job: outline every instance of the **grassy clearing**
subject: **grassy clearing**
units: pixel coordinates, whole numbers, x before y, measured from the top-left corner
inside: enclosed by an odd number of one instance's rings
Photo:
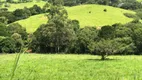
[[[115,23],[123,23],[123,24],[132,21],[130,20],[134,20],[129,18],[128,18],[123,15],[123,13],[130,13],[135,14],[135,12],[131,11],[118,8],[111,7],[109,6],[98,5],[92,4],[94,5],[83,5],[71,7],[66,7],[66,8],[68,12],[70,20],[71,19],[75,19],[79,20],[81,27],[88,26],[96,26],[98,27],[106,25],[111,25]],[[18,21],[20,24],[27,28],[28,32],[34,32],[39,26],[40,25],[43,23],[44,23],[48,22],[44,20],[44,21],[40,19],[37,18],[40,16],[33,16],[31,21],[31,18],[23,20]],[[107,12],[105,12],[102,10],[107,9]],[[33,26],[34,25],[33,29],[31,26]],[[92,13],[89,13],[90,12]]]
[[[138,0],[136,1],[142,2],[142,0]]]
[[[126,10],[118,8],[107,6],[99,5],[95,5],[91,4],[93,5],[85,5],[70,7],[67,8],[69,16],[69,18],[74,19],[76,19],[80,21],[80,23],[81,27],[88,26],[100,26],[107,25],[111,25],[115,23],[122,23],[122,24],[132,21],[130,20],[134,20],[129,18],[128,18],[123,15],[123,13],[129,13],[136,14],[132,11]],[[104,9],[108,10],[106,11],[108,12],[104,12]]]
[[[10,4],[10,8],[9,6],[8,9],[9,11],[13,11],[17,9],[23,9],[25,7],[29,8],[30,7],[31,7],[36,4],[37,5],[41,7],[42,8],[45,4],[47,2],[42,1],[38,2],[36,1],[32,1],[34,2],[22,3],[14,4]],[[4,4],[2,7],[4,8]]]
[[[71,55],[61,54],[50,54],[46,55],[40,54],[22,54],[14,77],[14,80],[142,80],[142,56],[112,56],[108,57],[112,60],[100,61],[99,59],[100,57],[99,56],[87,55],[77,55],[69,54]],[[11,54],[5,55],[7,54],[3,55],[0,55],[0,80],[8,80],[10,75],[11,69],[12,71],[12,66],[14,62],[16,54]]]
[[[20,24],[24,27],[26,28],[28,33],[32,33],[32,32],[36,31],[37,28],[42,24],[48,23],[47,22],[47,16],[46,18],[45,14],[38,14],[40,15],[31,16],[30,18],[18,21],[15,21]]]

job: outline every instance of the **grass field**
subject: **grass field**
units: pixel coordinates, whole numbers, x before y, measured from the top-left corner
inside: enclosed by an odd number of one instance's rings
[[[107,25],[111,25],[115,23],[123,23],[123,24],[128,22],[132,20],[133,19],[128,18],[123,15],[123,13],[130,13],[134,14],[134,12],[118,8],[108,6],[98,5],[84,5],[80,6],[76,6],[68,8],[67,8],[69,16],[69,18],[74,19],[76,19],[80,21],[80,23],[81,27],[88,26],[100,26]],[[108,10],[106,11],[108,12],[104,12],[104,9]],[[89,13],[90,12],[92,13]]]
[[[26,28],[28,33],[32,33],[32,32],[36,31],[37,28],[42,24],[48,23],[47,22],[47,16],[46,18],[45,14],[38,14],[40,15],[31,16],[30,18],[18,21],[15,22],[18,23],[22,25],[22,26]]]
[[[71,19],[75,19],[79,20],[80,24],[81,27],[88,26],[96,26],[98,27],[106,25],[111,25],[115,23],[124,23],[122,24],[129,22],[134,19],[132,19],[128,18],[123,15],[123,13],[129,13],[136,14],[132,11],[126,10],[118,8],[110,7],[111,6],[95,5],[83,5],[79,6],[71,7],[66,7],[66,8],[68,12],[70,20]],[[39,19],[39,17],[44,17],[43,15],[39,15],[37,16],[33,16],[27,19],[18,21],[23,27],[26,27],[28,32],[31,33],[29,32],[34,32],[42,23],[46,23],[47,21],[47,19],[43,20],[44,19]],[[107,12],[105,12],[102,10],[107,9]],[[89,13],[90,12],[92,13]]]
[[[46,54],[48,55],[40,54],[22,54],[14,77],[14,80],[142,80],[142,56],[109,56],[110,60],[102,61],[98,60],[101,58],[98,56],[89,55],[85,55],[61,54]],[[14,54],[3,54],[5,55],[0,55],[0,80],[8,80],[10,76],[11,71],[13,67],[14,60],[16,55]]]
[[[136,1],[142,2],[142,0],[138,0]]]
[[[8,7],[9,12],[10,11],[14,11],[16,9],[23,9],[25,7],[29,8],[30,7],[31,7],[36,4],[37,5],[41,7],[42,8],[45,4],[47,2],[42,1],[38,2],[36,1],[32,1],[34,2],[22,3],[14,4],[10,4],[10,7]],[[5,5],[1,6],[4,7],[4,6]]]

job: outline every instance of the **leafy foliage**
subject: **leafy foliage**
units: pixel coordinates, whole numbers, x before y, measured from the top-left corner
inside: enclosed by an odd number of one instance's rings
[[[48,16],[48,20],[49,18],[48,24],[42,25],[38,28],[38,29],[34,34],[38,43],[37,46],[40,48],[38,48],[40,52],[62,52],[66,51],[66,47],[68,47],[68,44],[75,38],[73,38],[75,34],[74,30],[71,24],[71,20],[68,20],[67,13],[65,9],[63,7],[59,6],[51,6],[49,15]],[[35,42],[34,40],[33,43]]]
[[[27,38],[27,34],[26,29],[21,26],[20,24],[16,23],[11,23],[13,24],[9,24],[7,27],[7,31],[10,35],[14,35],[12,34],[16,33],[20,34],[23,40],[26,40]]]

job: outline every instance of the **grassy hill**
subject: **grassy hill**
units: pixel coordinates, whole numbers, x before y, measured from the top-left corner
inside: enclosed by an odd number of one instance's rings
[[[10,11],[14,11],[16,9],[23,9],[25,7],[31,7],[35,4],[41,7],[42,8],[45,4],[47,2],[42,1],[38,2],[36,1],[32,1],[34,2],[22,3],[15,4],[11,3],[10,6],[11,7],[8,7],[9,12]],[[2,7],[4,8],[4,4]]]
[[[20,24],[27,29],[27,32],[30,33],[34,32],[41,24],[43,24],[47,23],[47,17],[46,19],[45,14],[38,14],[40,15],[31,16],[30,18],[22,20],[17,21],[15,22]]]
[[[131,11],[118,8],[116,8],[108,6],[98,5],[93,4],[91,5],[83,5],[71,7],[66,7],[66,8],[68,12],[70,20],[71,19],[76,19],[80,21],[80,23],[81,27],[88,26],[98,26],[96,27],[106,25],[111,25],[115,23],[124,23],[122,24],[129,22],[134,19],[132,19],[128,18],[123,15],[123,13],[130,13],[135,14],[135,12]],[[28,32],[34,32],[42,23],[46,23],[47,21],[47,19],[43,17],[45,16],[42,13],[41,15],[33,16],[27,19],[23,20],[17,21],[18,22],[23,26],[26,27]],[[104,9],[107,9],[107,12],[104,12]]]
[[[82,5],[80,6],[68,7],[67,10],[68,10],[69,18],[74,19],[76,19],[80,21],[80,23],[81,27],[88,26],[100,26],[107,25],[111,25],[115,23],[123,23],[123,24],[128,22],[132,20],[133,19],[128,18],[123,15],[123,13],[133,13],[134,15],[134,12],[118,8],[108,6],[98,5]],[[108,12],[104,12],[104,9],[108,10],[106,11]],[[90,12],[92,13],[89,13]]]
[[[140,64],[142,60],[142,56],[109,56],[110,60],[102,61],[100,61],[100,57],[99,56],[87,55],[77,55],[69,54],[71,55],[63,54],[50,54],[46,55],[42,54],[22,54],[20,58],[20,60],[18,66],[16,70],[15,75],[13,80],[142,80],[142,65]],[[14,54],[7,54],[3,55],[0,55],[0,72],[1,72],[0,76],[0,80],[9,80],[15,59],[16,55]]]

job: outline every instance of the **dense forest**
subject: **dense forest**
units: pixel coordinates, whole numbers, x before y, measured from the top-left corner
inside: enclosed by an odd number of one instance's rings
[[[0,11],[0,53],[11,53],[20,52],[26,50],[32,50],[32,52],[39,53],[66,53],[83,54],[87,53],[97,55],[97,54],[102,56],[103,59],[105,55],[115,54],[118,55],[130,55],[134,54],[137,55],[141,55],[142,51],[141,49],[142,47],[142,25],[141,21],[142,17],[142,5],[140,2],[133,0],[79,0],[48,0],[50,1],[45,0],[43,0],[47,2],[43,7],[37,6],[39,5],[35,5],[29,8],[25,7],[24,9],[17,9],[13,11],[9,11],[7,8],[1,8]],[[118,23],[111,25],[107,25],[99,27],[100,28],[93,26],[85,26],[84,28],[80,28],[80,22],[77,20],[72,20],[68,18],[68,13],[64,7],[65,6],[70,6],[80,5],[84,4],[96,4],[107,5],[121,8],[125,9],[129,9],[135,11],[136,15],[127,13],[124,14],[126,17],[133,18],[133,21],[130,22],[125,24]],[[16,23],[12,23],[16,21],[28,18],[33,15],[42,14],[40,13],[45,13],[48,18],[48,20],[46,24],[42,24],[34,33],[27,33],[25,28],[23,28],[20,24]],[[6,3],[4,2],[17,4],[18,3],[25,3],[30,1],[24,0],[20,0],[17,2],[12,1],[14,0],[7,0],[5,1],[1,1],[1,4]],[[5,7],[8,7],[10,5],[6,4],[5,5]],[[107,9],[104,9],[104,12],[107,12]]]

